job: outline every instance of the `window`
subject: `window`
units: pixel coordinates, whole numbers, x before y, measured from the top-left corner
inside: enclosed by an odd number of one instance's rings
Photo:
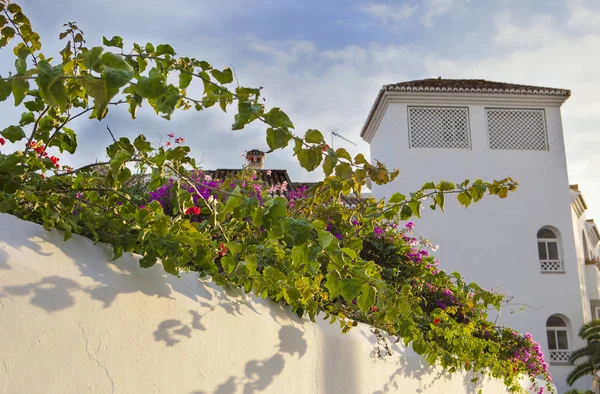
[[[530,150],[547,151],[548,149],[545,114],[543,109],[490,109],[486,109],[489,148],[496,150]]]
[[[595,314],[594,319],[600,319],[600,307],[595,307]]]
[[[458,108],[448,107],[416,107],[408,106],[408,119],[410,148],[432,148],[455,149],[471,149],[468,108],[462,107]]]
[[[560,259],[560,254],[558,238],[555,232],[548,228],[542,228],[537,232],[538,246],[538,254],[540,263],[541,271],[545,273],[552,272],[564,272],[562,261]]]
[[[550,363],[569,363],[571,353],[569,349],[568,336],[568,331],[566,322],[560,317],[554,315],[549,317],[546,323],[548,346],[550,353]]]

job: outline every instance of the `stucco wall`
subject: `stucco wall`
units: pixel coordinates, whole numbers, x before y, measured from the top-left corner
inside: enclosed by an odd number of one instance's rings
[[[390,168],[400,168],[400,176],[390,184],[372,187],[375,198],[388,197],[396,191],[406,194],[419,188],[426,182],[444,180],[460,182],[466,179],[474,180],[479,178],[489,181],[510,176],[519,182],[519,189],[505,200],[490,196],[464,210],[453,198],[448,198],[445,213],[423,209],[423,219],[417,221],[417,231],[441,246],[436,253],[442,269],[449,271],[458,271],[469,280],[513,297],[512,302],[502,309],[499,323],[530,333],[543,345],[544,353],[548,354],[545,324],[550,315],[559,314],[568,320],[570,346],[573,350],[583,345],[577,335],[578,330],[591,315],[585,287],[584,266],[578,259],[575,243],[560,110],[559,106],[542,106],[538,103],[527,103],[527,99],[499,99],[442,95],[430,98],[423,94],[417,103],[416,95],[404,97],[400,94],[388,105],[370,145],[372,158],[382,161]],[[458,106],[468,107],[472,148],[468,150],[440,149],[409,149],[407,105]],[[545,108],[549,151],[490,150],[488,146],[485,107],[500,108]],[[541,226],[551,226],[558,230],[562,247],[561,254],[565,269],[564,273],[540,273],[536,235]],[[552,365],[550,369],[561,392],[567,390],[565,379],[572,367],[568,365]],[[592,387],[590,381],[580,381],[581,388]]]
[[[320,320],[316,324],[294,317],[272,302],[223,290],[209,283],[199,281],[193,273],[182,275],[180,279],[165,274],[160,266],[147,269],[140,268],[135,258],[130,256],[111,262],[108,248],[77,236],[65,243],[58,231],[46,232],[40,226],[0,214],[0,393],[180,393],[185,394],[282,393],[474,393],[481,387],[486,394],[506,393],[498,381],[489,381],[479,387],[468,382],[473,376],[445,375],[441,370],[432,370],[412,351],[393,346],[394,355],[383,359],[374,358],[374,340],[369,328],[361,325],[344,336],[338,328]]]

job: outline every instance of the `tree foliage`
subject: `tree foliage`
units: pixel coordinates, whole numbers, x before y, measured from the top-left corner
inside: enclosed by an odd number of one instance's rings
[[[126,49],[122,37],[102,38],[102,46],[87,48],[82,30],[74,23],[67,23],[59,38],[66,43],[58,56],[48,57],[41,52],[41,40],[18,4],[0,0],[0,48],[12,45],[16,68],[0,79],[0,99],[23,110],[20,123],[2,128],[0,144],[11,143],[12,151],[0,153],[0,211],[64,231],[65,240],[75,233],[112,245],[114,259],[127,252],[140,254],[140,266],[149,267],[161,261],[166,272],[175,275],[192,270],[222,286],[231,285],[289,306],[291,311],[314,320],[323,316],[347,331],[361,320],[400,339],[429,361],[451,371],[472,370],[474,382],[481,373],[502,379],[511,390],[520,391],[518,379],[524,374],[533,380],[538,374],[549,380],[546,366],[532,339],[487,321],[488,308],[500,308],[504,297],[467,282],[457,273],[448,274],[438,269],[436,259],[428,253],[431,243],[416,236],[411,222],[399,228],[395,224],[421,215],[422,205],[443,210],[446,199],[453,194],[465,208],[487,195],[503,198],[518,185],[510,177],[499,181],[429,182],[407,196],[396,192],[386,202],[368,198],[352,208],[342,204],[341,196],[353,192],[359,196],[368,178],[378,186],[392,181],[398,174],[379,162],[369,163],[361,153],[353,157],[345,150],[327,147],[321,132],[313,128],[300,135],[289,117],[281,108],[266,108],[259,89],[237,85],[231,68],[217,69],[204,60],[177,55],[169,44],[135,44]],[[77,132],[68,126],[81,115],[101,121],[109,111],[125,106],[133,119],[142,105],[149,105],[157,115],[169,120],[178,111],[203,111],[213,107],[233,113],[232,129],[242,129],[252,123],[264,123],[267,144],[272,151],[290,146],[299,164],[309,172],[321,167],[326,177],[307,193],[286,199],[265,189],[250,170],[219,183],[206,178],[185,145],[153,146],[142,133],[133,140],[118,137],[106,148],[107,160],[75,169],[59,165],[59,153],[77,154]],[[190,97],[191,87],[202,89],[201,97]]]
[[[587,342],[587,346],[574,351],[571,355],[570,362],[574,363],[582,359],[582,362],[576,365],[567,377],[567,383],[571,386],[578,380],[585,376],[590,375],[595,376],[600,370],[600,320],[596,319],[587,323],[580,329],[579,334],[580,338]]]

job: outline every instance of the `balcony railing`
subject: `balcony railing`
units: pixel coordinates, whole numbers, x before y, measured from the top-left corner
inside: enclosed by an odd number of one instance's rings
[[[546,273],[559,272],[564,272],[563,264],[562,261],[558,260],[540,260],[541,272]]]
[[[571,351],[569,350],[550,350],[550,363],[557,364],[570,364]]]

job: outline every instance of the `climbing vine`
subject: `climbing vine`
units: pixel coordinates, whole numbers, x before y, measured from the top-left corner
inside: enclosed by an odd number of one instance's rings
[[[66,240],[74,233],[111,244],[115,259],[128,252],[140,254],[139,265],[149,267],[160,261],[166,272],[177,276],[183,271],[197,271],[202,279],[242,288],[247,292],[288,305],[292,313],[312,319],[327,318],[347,332],[360,320],[399,339],[429,361],[450,371],[471,370],[475,382],[481,374],[501,378],[512,391],[520,391],[519,377],[551,379],[538,345],[529,337],[487,321],[489,308],[499,309],[505,297],[465,282],[458,273],[446,274],[432,255],[436,247],[416,234],[411,217],[420,217],[422,206],[443,210],[446,199],[454,195],[464,208],[488,195],[504,198],[518,186],[510,177],[499,181],[429,182],[407,196],[396,192],[385,202],[366,197],[350,208],[340,198],[352,192],[359,196],[368,179],[379,186],[395,179],[399,171],[389,171],[381,162],[369,163],[361,153],[353,157],[344,149],[331,149],[316,128],[299,134],[283,109],[266,107],[259,89],[237,85],[231,68],[218,69],[202,59],[178,56],[170,45],[146,43],[125,48],[122,37],[102,38],[103,45],[87,48],[83,31],[74,23],[67,23],[59,37],[66,44],[56,57],[42,54],[42,41],[17,3],[0,0],[0,49],[14,51],[16,68],[0,77],[0,100],[23,110],[18,124],[0,127],[0,211],[62,231]],[[126,107],[133,119],[141,106],[148,105],[160,116],[168,120],[179,111],[202,111],[212,108],[234,112],[232,129],[240,130],[252,123],[263,123],[271,152],[292,145],[295,158],[307,172],[321,168],[326,177],[311,189],[280,195],[287,185],[266,188],[251,169],[224,180],[213,180],[200,169],[182,138],[154,147],[142,133],[133,140],[116,137],[112,131],[113,143],[106,148],[107,160],[76,168],[60,165],[60,154],[77,154],[77,131],[68,127],[79,117],[102,120],[108,112]],[[190,86],[201,87],[201,97],[190,97]]]

